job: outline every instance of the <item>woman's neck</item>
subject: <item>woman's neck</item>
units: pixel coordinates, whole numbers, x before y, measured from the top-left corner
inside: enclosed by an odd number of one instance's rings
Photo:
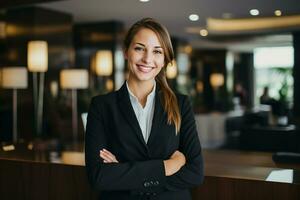
[[[129,77],[127,81],[129,87],[131,92],[138,98],[140,104],[144,107],[146,103],[147,97],[151,92],[153,90],[154,84],[154,80],[144,81],[138,81],[134,80]]]

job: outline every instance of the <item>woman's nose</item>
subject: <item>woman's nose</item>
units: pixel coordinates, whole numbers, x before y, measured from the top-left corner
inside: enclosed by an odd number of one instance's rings
[[[144,54],[142,59],[144,63],[150,63],[152,58],[152,57],[151,53],[146,51]]]

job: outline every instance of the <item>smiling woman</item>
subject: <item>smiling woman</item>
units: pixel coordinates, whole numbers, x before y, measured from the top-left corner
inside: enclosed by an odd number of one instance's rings
[[[93,98],[90,106],[87,123],[86,138],[86,163],[88,179],[93,187],[101,191],[101,199],[107,200],[124,199],[149,199],[155,196],[157,200],[170,199],[187,200],[191,199],[189,188],[198,185],[203,181],[203,163],[200,144],[197,134],[193,112],[187,97],[173,92],[168,85],[166,79],[166,67],[174,58],[172,46],[168,32],[162,25],[149,17],[136,22],[129,30],[124,41],[124,51],[125,57],[128,61],[129,75],[128,79],[118,91],[98,96]]]
[[[154,78],[160,71],[164,65],[164,57],[163,50],[158,39],[156,35],[152,30],[148,29],[141,29],[136,35],[128,48],[125,53],[125,57],[128,61],[129,68],[130,70],[129,85],[136,83],[140,84],[144,84],[147,82],[149,82],[151,89],[152,81],[149,81],[154,79]]]

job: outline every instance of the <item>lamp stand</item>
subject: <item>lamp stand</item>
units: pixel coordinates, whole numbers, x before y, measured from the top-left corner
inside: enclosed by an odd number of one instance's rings
[[[45,76],[44,72],[33,72],[33,87],[34,105],[34,116],[35,120],[36,134],[37,136],[41,136],[42,134],[43,114],[43,105],[44,87],[44,76]],[[38,77],[39,79],[39,86],[38,83]]]
[[[17,89],[14,88],[13,91],[13,142],[16,143],[17,143],[18,138],[17,131]]]
[[[72,89],[72,123],[73,137],[73,141],[76,142],[78,138],[78,125],[77,112],[78,114],[77,107],[77,91],[76,89]]]
[[[38,135],[37,130],[37,119],[38,121],[37,114],[37,105],[38,97],[37,82],[37,72],[33,72],[33,95],[34,111],[34,125],[36,132],[36,136]]]

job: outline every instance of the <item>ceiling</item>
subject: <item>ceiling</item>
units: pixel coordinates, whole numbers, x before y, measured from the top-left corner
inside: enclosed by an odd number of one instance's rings
[[[226,15],[231,15],[231,19],[240,18],[256,18],[249,14],[249,10],[254,8],[259,9],[260,13],[259,17],[269,17],[274,16],[275,9],[280,9],[283,16],[300,14],[300,4],[299,0],[224,0],[153,0],[143,3],[138,0],[65,0],[39,4],[40,6],[73,14],[75,22],[92,22],[110,20],[118,20],[124,22],[126,28],[139,19],[146,17],[151,17],[155,18],[165,25],[173,36],[184,38],[190,42],[194,47],[217,48],[229,48],[245,50],[254,48],[256,46],[269,45],[286,45],[291,44],[292,38],[289,34],[289,30],[277,30],[275,36],[269,31],[256,32],[254,38],[252,34],[241,35],[237,33],[224,37],[220,36],[212,38],[209,33],[208,37],[203,37],[196,33],[188,33],[186,30],[190,28],[196,28],[206,27],[206,19],[209,17],[222,19]],[[194,22],[188,19],[190,14],[195,14],[199,15],[199,20]]]

